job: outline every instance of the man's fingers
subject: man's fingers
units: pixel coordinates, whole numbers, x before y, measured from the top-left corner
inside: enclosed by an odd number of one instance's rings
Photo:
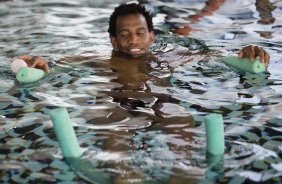
[[[238,55],[239,58],[243,58],[244,56],[244,51],[243,50],[241,51],[240,52]]]
[[[38,63],[36,59],[32,61],[28,64],[30,64],[29,67],[31,67],[35,68]]]
[[[21,55],[23,56],[19,56],[18,58],[23,60],[26,61],[31,59],[31,56],[25,55]]]
[[[49,73],[49,67],[47,63],[45,63],[43,67],[43,70],[48,73]]]
[[[30,61],[29,66],[35,68],[41,69],[45,71],[45,72],[49,72],[49,68],[47,62],[46,62],[42,59],[39,57],[33,57]]]
[[[260,61],[261,59],[261,62],[265,63],[267,66],[269,64],[270,58],[270,57],[265,50],[261,48],[256,46],[255,50],[256,49],[257,56],[258,54]]]
[[[21,55],[23,56],[19,56],[18,58],[24,60],[27,64],[29,67],[35,67],[36,64],[35,61],[37,57],[32,56],[28,55]]]
[[[256,55],[258,55],[260,60],[265,63],[265,54],[264,50],[256,46],[255,49]]]
[[[36,68],[41,69],[48,73],[49,71],[49,67],[47,63],[48,62],[46,62],[43,60],[39,58],[35,58],[37,59],[32,63],[31,67],[32,67]]]
[[[254,46],[250,46],[249,50],[250,49],[249,55],[249,59],[252,61],[254,61],[255,57],[255,50]]]
[[[269,65],[270,57],[267,53],[265,53],[265,57],[264,62],[266,65],[267,67]]]

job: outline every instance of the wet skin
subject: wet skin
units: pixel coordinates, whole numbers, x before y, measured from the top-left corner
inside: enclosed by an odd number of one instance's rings
[[[110,37],[113,48],[118,50],[118,51],[134,57],[142,56],[148,54],[150,49],[150,45],[154,42],[154,35],[153,31],[149,31],[148,28],[146,20],[144,16],[140,14],[132,14],[124,16],[119,16],[116,21],[116,37],[110,36],[112,37]]]

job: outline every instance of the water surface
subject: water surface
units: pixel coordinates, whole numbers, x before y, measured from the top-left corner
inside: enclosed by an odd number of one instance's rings
[[[3,1],[0,6],[0,41],[1,57],[0,133],[1,183],[53,183],[57,182],[74,183],[207,183],[253,183],[258,182],[281,183],[282,167],[281,154],[282,150],[281,139],[282,122],[281,109],[281,41],[282,3],[278,1],[235,1],[227,0],[211,15],[202,17],[199,21],[193,22],[188,17],[197,13],[206,5],[204,1],[142,1],[154,14],[156,42],[152,47],[152,55],[145,58],[119,58],[113,55],[107,31],[108,17],[120,1],[88,1]],[[73,169],[63,158],[49,116],[49,111],[58,107],[67,107],[81,146],[85,151],[83,159],[72,163]],[[243,73],[221,64],[217,59],[222,56],[236,55],[242,47],[252,43],[262,47],[271,55],[271,62],[266,73],[258,75]],[[212,112],[224,115],[226,147],[224,162],[219,162],[216,166],[208,167],[211,160],[206,160],[204,117]],[[23,54],[38,55],[49,61],[52,71],[47,77],[33,84],[19,84],[9,69],[9,63],[12,58]],[[182,28],[189,25],[193,30],[188,37],[174,34],[176,28]]]

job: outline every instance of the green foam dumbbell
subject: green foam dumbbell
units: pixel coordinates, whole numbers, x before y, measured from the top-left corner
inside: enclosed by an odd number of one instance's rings
[[[50,111],[50,115],[55,131],[58,140],[64,157],[67,158],[78,158],[82,155],[82,151],[80,147],[75,133],[66,108],[58,108]]]
[[[265,64],[260,61],[261,60],[255,59],[252,63],[249,58],[241,58],[233,56],[229,57],[222,57],[220,60],[225,63],[225,64],[230,65],[243,71],[253,73],[260,73],[265,72],[266,68]]]
[[[211,114],[205,117],[206,136],[207,144],[207,152],[210,154],[215,155],[219,155],[224,154],[224,127],[222,115],[218,114]]]
[[[30,82],[34,82],[42,78],[43,76],[44,78],[45,72],[43,70],[35,68],[27,67],[21,67],[17,73],[16,75],[16,79],[20,82],[28,83]]]

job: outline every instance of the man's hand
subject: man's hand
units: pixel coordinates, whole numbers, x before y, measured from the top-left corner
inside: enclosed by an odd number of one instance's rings
[[[49,67],[46,61],[43,59],[39,57],[26,55],[21,55],[23,56],[19,56],[18,58],[24,60],[30,68],[31,67],[41,69],[48,73],[49,71]]]
[[[258,55],[259,57],[261,61],[261,62],[265,63],[266,66],[268,66],[270,58],[270,57],[266,51],[265,51],[261,48],[257,46],[250,45],[245,47],[239,52],[238,56],[241,58],[247,57],[248,58],[252,61],[254,61],[254,60]]]

